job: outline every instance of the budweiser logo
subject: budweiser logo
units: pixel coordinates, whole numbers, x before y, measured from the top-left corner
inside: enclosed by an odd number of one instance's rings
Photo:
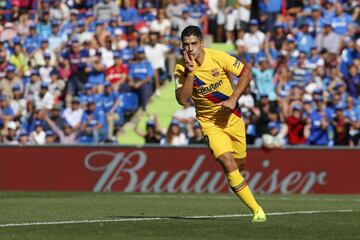
[[[212,193],[229,191],[228,186],[220,167],[218,171],[204,168],[204,161],[213,161],[209,159],[205,160],[207,156],[201,154],[192,160],[192,165],[185,170],[179,163],[179,169],[165,170],[154,169],[154,165],[150,163],[145,152],[140,150],[136,150],[126,154],[124,152],[96,151],[92,152],[85,157],[84,163],[86,168],[91,171],[100,173],[100,176],[95,185],[92,191],[99,192],[121,191],[130,192],[195,192],[199,193],[206,192]],[[309,193],[315,185],[321,186],[326,185],[327,172],[323,171],[318,172],[312,171],[303,172],[299,171],[289,171],[284,173],[271,165],[269,160],[262,160],[262,169],[256,172],[243,171],[242,173],[251,189],[255,192],[266,193],[272,193],[277,192],[289,194],[292,193]],[[170,161],[168,158],[163,161]]]

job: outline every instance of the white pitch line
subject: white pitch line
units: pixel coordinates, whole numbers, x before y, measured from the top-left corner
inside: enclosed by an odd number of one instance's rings
[[[18,223],[0,224],[0,227],[16,227],[27,226],[50,225],[76,224],[98,223],[117,222],[126,222],[149,221],[168,220],[191,219],[210,219],[223,218],[244,217],[248,217],[253,215],[251,214],[233,214],[229,215],[220,215],[198,216],[185,216],[163,217],[155,217],[133,218],[129,218],[107,219],[81,220],[58,221],[50,222],[38,222]],[[330,213],[341,213],[354,212],[354,210],[314,210],[312,211],[304,211],[282,212],[277,212],[267,213],[267,216],[279,216],[286,215],[307,214]]]

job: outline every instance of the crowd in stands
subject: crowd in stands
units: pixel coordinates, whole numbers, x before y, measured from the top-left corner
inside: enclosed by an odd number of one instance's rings
[[[216,42],[223,42],[236,48],[231,54],[244,62],[252,71],[254,81],[239,100],[246,125],[247,142],[251,145],[279,148],[288,145],[307,145],[330,146],[337,145],[358,146],[360,137],[360,89],[359,60],[360,54],[359,21],[360,8],[357,0],[318,0],[296,1],[264,0],[207,0],[174,0],[170,1],[150,0],[131,1],[95,0],[74,1],[70,0],[0,0],[1,15],[0,44],[0,143],[15,144],[87,143],[114,142],[118,130],[135,111],[145,111],[149,96],[161,96],[161,84],[168,79],[172,80],[172,73],[177,59],[181,57],[179,34],[188,25],[198,25]],[[181,145],[202,143],[201,132],[195,118],[194,107],[190,104],[175,113],[166,131],[159,126],[155,116],[146,123],[146,132],[141,132],[136,125],[135,131],[149,143]]]

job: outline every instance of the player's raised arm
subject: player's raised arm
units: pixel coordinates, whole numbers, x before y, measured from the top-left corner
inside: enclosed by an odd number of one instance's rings
[[[182,72],[177,71],[175,75],[175,79],[177,87],[176,92],[176,98],[179,104],[184,105],[186,105],[190,98],[192,94],[193,88],[194,77],[195,75],[194,68],[194,64],[192,56],[189,56],[186,50],[183,50],[183,52],[185,67],[184,71]],[[182,83],[180,83],[180,78],[185,78],[185,80],[182,85]]]

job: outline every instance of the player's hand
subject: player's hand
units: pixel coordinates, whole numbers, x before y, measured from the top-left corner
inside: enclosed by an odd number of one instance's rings
[[[227,100],[223,101],[219,103],[217,103],[217,105],[222,107],[220,108],[224,111],[232,113],[236,106],[236,100],[235,100],[231,98],[230,98]]]
[[[185,68],[188,73],[193,72],[195,68],[194,65],[193,57],[188,54],[186,50],[183,50],[183,54],[185,63]]]

